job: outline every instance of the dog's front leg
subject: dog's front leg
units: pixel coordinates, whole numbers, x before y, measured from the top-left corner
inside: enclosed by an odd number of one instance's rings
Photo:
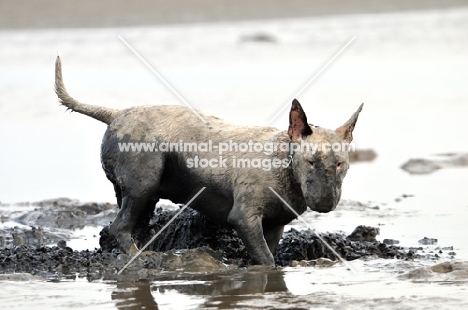
[[[264,237],[262,225],[262,215],[257,206],[247,204],[247,203],[235,203],[228,217],[228,221],[234,228],[246,247],[253,260],[254,264],[259,264],[269,266],[275,266],[274,258],[270,250]]]

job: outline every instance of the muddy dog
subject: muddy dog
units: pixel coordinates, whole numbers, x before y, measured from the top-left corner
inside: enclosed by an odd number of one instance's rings
[[[159,199],[168,199],[176,203],[186,203],[204,186],[204,192],[189,206],[199,211],[212,221],[232,225],[256,264],[274,265],[274,254],[285,226],[297,217],[269,188],[273,189],[299,214],[305,212],[308,206],[312,211],[327,212],[334,210],[340,200],[342,183],[348,169],[348,151],[322,148],[314,150],[291,148],[287,150],[277,148],[271,152],[257,152],[241,151],[235,144],[271,143],[278,145],[297,143],[312,143],[318,146],[352,141],[352,134],[362,105],[344,125],[333,131],[308,124],[306,115],[298,101],[294,100],[290,111],[288,131],[274,128],[237,126],[215,117],[202,115],[209,125],[204,123],[187,108],[179,106],[138,106],[122,110],[118,110],[81,103],[69,96],[63,83],[60,57],[57,57],[55,71],[55,90],[61,104],[71,110],[91,117],[108,125],[102,141],[101,152],[102,165],[108,179],[113,183],[120,210],[109,229],[123,251],[131,253],[138,249],[133,238],[146,228]],[[204,152],[200,150],[169,151],[165,152],[121,151],[122,142],[155,142],[157,146],[165,143],[196,142],[206,142],[211,140],[214,145],[228,142],[233,147],[221,154],[228,160],[217,166],[195,166],[193,160],[198,157],[210,160],[219,158],[219,150]],[[233,163],[235,159],[277,162],[270,170],[246,165],[241,167]]]

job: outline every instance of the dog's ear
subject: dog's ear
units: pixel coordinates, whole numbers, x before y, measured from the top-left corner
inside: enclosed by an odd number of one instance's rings
[[[355,127],[355,125],[358,119],[359,114],[362,110],[363,106],[363,102],[357,110],[345,124],[336,129],[337,134],[345,141],[349,143],[352,142],[353,138],[352,134]]]
[[[312,134],[312,130],[307,122],[307,118],[298,100],[294,99],[292,105],[290,112],[289,119],[289,123],[288,134],[292,142],[296,142],[301,138]]]

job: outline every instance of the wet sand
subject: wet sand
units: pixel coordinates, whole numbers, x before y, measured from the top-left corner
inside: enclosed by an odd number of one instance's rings
[[[0,2],[0,29],[43,28],[86,28],[109,27],[123,27],[202,22],[234,21],[247,20],[288,18],[331,15],[350,14],[365,14],[404,11],[412,11],[422,9],[443,9],[461,6],[466,6],[466,1],[458,0],[439,1],[435,0],[422,0],[410,1],[400,0],[390,1],[378,0],[334,1],[320,0],[316,1],[302,0],[291,0],[286,2],[281,0],[260,0],[255,1],[243,0],[236,1],[218,0],[177,0],[173,1],[157,0],[138,0],[129,2],[124,0],[103,0],[99,1],[87,0],[78,1],[70,0],[29,0],[25,1],[5,0]]]

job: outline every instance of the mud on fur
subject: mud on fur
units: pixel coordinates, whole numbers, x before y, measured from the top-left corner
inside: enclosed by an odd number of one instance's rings
[[[159,199],[168,199],[176,203],[187,203],[203,186],[207,189],[189,206],[203,214],[212,221],[232,226],[245,245],[255,264],[275,265],[274,255],[285,226],[296,217],[268,188],[274,189],[297,213],[302,214],[307,208],[319,212],[329,212],[335,209],[341,197],[341,186],[349,166],[348,152],[330,150],[313,152],[297,150],[293,153],[277,151],[269,155],[263,153],[241,152],[237,150],[228,150],[225,156],[250,159],[257,158],[270,160],[277,158],[281,160],[292,159],[288,168],[274,168],[269,171],[255,168],[237,168],[229,164],[225,167],[209,168],[189,168],[184,163],[189,159],[198,156],[198,152],[120,152],[119,143],[136,141],[140,142],[175,143],[181,141],[203,141],[212,140],[214,144],[229,141],[240,143],[257,142],[334,144],[352,141],[354,128],[362,108],[362,104],[346,123],[336,129],[326,129],[310,125],[298,100],[293,100],[289,116],[289,127],[286,131],[268,127],[254,127],[238,126],[215,117],[201,114],[210,126],[204,124],[190,109],[179,106],[137,106],[121,110],[80,103],[67,93],[62,79],[61,60],[57,57],[55,69],[55,90],[61,104],[71,110],[91,117],[105,123],[107,127],[101,146],[101,160],[106,176],[113,184],[120,209],[108,232],[117,240],[120,249],[128,253],[138,251],[139,241],[133,238],[146,229]],[[218,157],[218,152],[208,153],[202,155],[208,159]]]

